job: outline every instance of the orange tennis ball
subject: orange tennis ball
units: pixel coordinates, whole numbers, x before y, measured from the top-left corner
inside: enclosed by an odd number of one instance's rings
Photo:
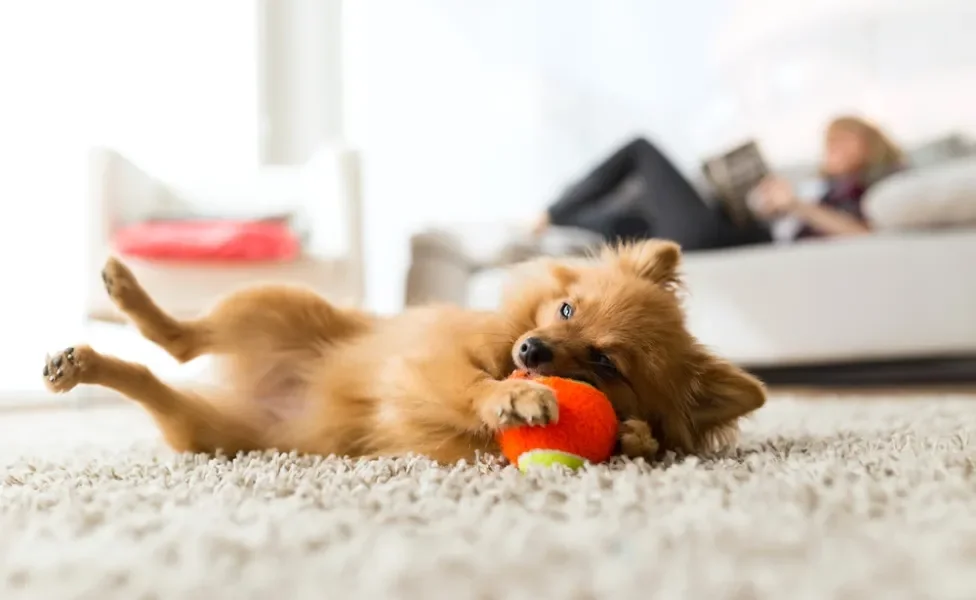
[[[607,460],[612,454],[616,441],[618,429],[618,420],[611,404],[605,394],[588,384],[569,379],[554,377],[535,377],[523,371],[516,371],[509,378],[531,379],[549,387],[555,392],[559,410],[558,421],[545,426],[524,426],[506,429],[498,434],[497,440],[504,456],[514,465],[523,471],[534,465],[545,465],[560,464],[575,469],[587,463],[598,463]]]

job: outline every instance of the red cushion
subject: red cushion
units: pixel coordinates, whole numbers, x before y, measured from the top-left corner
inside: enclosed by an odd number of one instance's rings
[[[113,240],[116,250],[123,255],[158,260],[199,261],[225,261],[246,262],[290,260],[298,256],[300,249],[300,242],[284,221],[195,221],[157,221],[140,223],[122,227],[116,231]]]

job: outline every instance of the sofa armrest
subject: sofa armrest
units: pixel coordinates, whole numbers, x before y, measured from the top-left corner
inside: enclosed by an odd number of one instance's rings
[[[468,252],[459,231],[446,229],[432,229],[412,235],[410,239],[410,263],[408,271],[405,292],[405,306],[411,306],[435,302],[445,302],[461,305],[465,305],[469,281],[472,275],[486,266],[484,259]]]
[[[448,302],[465,306],[471,277],[482,270],[508,266],[540,256],[566,257],[583,255],[603,242],[600,235],[574,228],[553,227],[540,237],[533,236],[522,226],[509,223],[476,223],[428,229],[411,237],[411,262],[407,277],[405,302],[407,306],[432,302]]]
[[[405,302],[407,306],[435,302],[446,302],[461,305],[466,305],[468,287],[472,276],[482,270],[515,262],[524,257],[517,254],[527,236],[523,228],[509,223],[474,223],[470,224],[454,224],[430,228],[411,236],[410,243],[411,261],[407,276]]]

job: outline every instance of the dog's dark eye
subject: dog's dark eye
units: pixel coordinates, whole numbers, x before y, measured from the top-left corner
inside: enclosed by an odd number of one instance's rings
[[[590,360],[593,365],[607,375],[613,375],[618,372],[617,368],[613,360],[603,352],[594,348],[590,350]]]
[[[572,317],[574,312],[574,308],[569,304],[565,302],[561,304],[559,311],[560,316],[565,320],[567,320]]]

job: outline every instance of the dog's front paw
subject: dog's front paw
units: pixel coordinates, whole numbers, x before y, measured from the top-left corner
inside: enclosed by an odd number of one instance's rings
[[[660,449],[660,444],[654,437],[647,422],[639,419],[628,419],[621,422],[618,429],[618,438],[620,454],[632,459],[641,458],[650,461],[656,457]]]
[[[494,383],[488,395],[482,402],[480,409],[483,422],[494,430],[525,425],[544,425],[558,421],[558,406],[554,392],[549,388],[537,382],[525,380],[507,380]]]

